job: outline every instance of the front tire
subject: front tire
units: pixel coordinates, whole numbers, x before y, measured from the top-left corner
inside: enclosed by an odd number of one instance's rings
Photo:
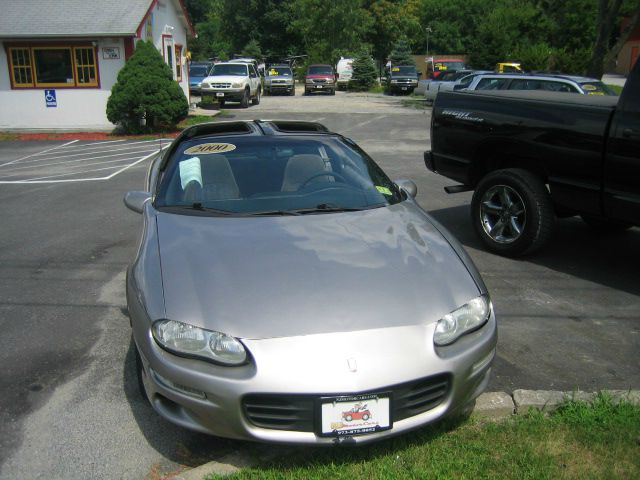
[[[256,96],[252,99],[252,105],[258,105],[260,104],[261,90],[259,87],[256,92]]]
[[[247,108],[248,108],[249,104],[250,93],[249,89],[246,89],[240,103],[240,107],[244,109]]]
[[[491,172],[480,181],[474,192],[471,207],[471,217],[473,226],[483,242],[491,251],[504,256],[515,257],[532,253],[541,248],[549,241],[553,233],[555,224],[555,216],[550,195],[545,185],[540,178],[528,171],[521,169],[506,169]]]

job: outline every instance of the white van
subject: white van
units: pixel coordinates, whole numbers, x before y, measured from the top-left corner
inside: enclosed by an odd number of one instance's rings
[[[349,58],[345,58],[341,57],[336,66],[336,71],[338,76],[337,83],[337,88],[340,90],[344,90],[347,88],[348,84],[352,77],[353,71],[352,65],[353,59]]]

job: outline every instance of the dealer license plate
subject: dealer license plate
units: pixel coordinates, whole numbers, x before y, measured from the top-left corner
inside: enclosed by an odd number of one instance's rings
[[[322,85],[318,85],[316,86],[318,89],[322,89],[324,87]]]
[[[402,90],[407,90],[407,87],[402,87]]]
[[[320,434],[324,436],[347,436],[372,433],[393,428],[390,413],[390,393],[379,393],[371,394],[322,398],[320,403],[321,415],[321,429]]]
[[[224,97],[224,92],[217,92],[216,95],[216,97]]]

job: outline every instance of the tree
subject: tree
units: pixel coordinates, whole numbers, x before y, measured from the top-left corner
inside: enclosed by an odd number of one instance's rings
[[[364,8],[364,0],[296,0],[291,2],[295,17],[288,31],[297,31],[301,38],[305,39],[305,46],[312,62],[334,63],[340,55],[349,55],[363,47],[365,36],[372,23],[371,15]]]
[[[120,71],[116,82],[113,87],[107,103],[107,117],[109,121],[120,126],[128,133],[137,133],[169,130],[175,127],[178,122],[187,116],[189,107],[184,92],[173,78],[173,73],[171,69],[164,61],[161,55],[151,42],[140,41],[137,45],[135,52]]]
[[[627,1],[626,4],[621,0],[598,0],[597,30],[594,44],[587,72],[587,75],[594,78],[601,78],[604,72],[605,64],[605,59],[609,64],[615,58],[633,30],[640,24],[640,6],[638,1]],[[621,22],[623,13],[629,13],[630,19],[626,26],[625,30],[621,33],[617,42],[610,48],[612,40],[616,33],[615,29]]]
[[[244,48],[241,53],[242,56],[252,58],[259,60],[262,58],[262,52],[259,44],[257,40],[251,40]]]
[[[353,72],[349,85],[350,90],[362,91],[370,89],[377,81],[378,76],[374,62],[369,52],[363,50],[357,55],[352,64]]]
[[[407,38],[403,36],[394,44],[393,49],[390,55],[390,60],[393,65],[415,65],[415,61],[412,55]]]

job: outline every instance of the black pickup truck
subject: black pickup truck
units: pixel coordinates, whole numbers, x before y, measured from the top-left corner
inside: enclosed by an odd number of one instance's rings
[[[543,246],[552,236],[556,218],[579,215],[590,225],[599,229],[618,230],[640,225],[640,62],[637,62],[620,97],[597,96],[547,92],[440,92],[434,104],[431,127],[431,151],[425,152],[424,159],[428,169],[461,183],[444,189],[449,193],[474,190],[470,216],[475,230],[490,250],[506,256],[518,256],[531,253]]]

